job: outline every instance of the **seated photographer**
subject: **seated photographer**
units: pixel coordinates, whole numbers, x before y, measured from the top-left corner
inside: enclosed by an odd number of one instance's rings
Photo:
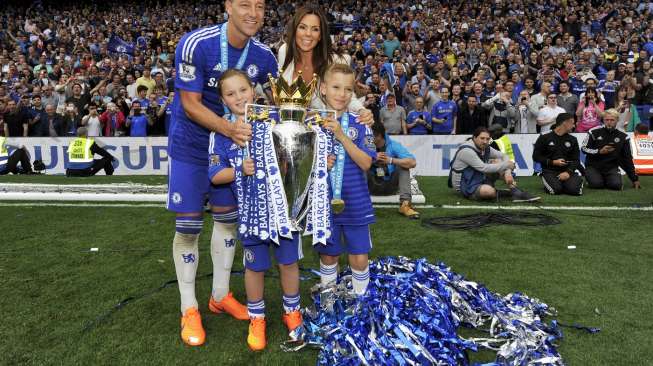
[[[25,148],[23,147],[16,148],[13,152],[9,153],[7,147],[10,146],[7,142],[7,138],[3,136],[0,136],[0,175],[5,175],[10,173],[15,174],[34,174],[29,159],[29,154]],[[20,168],[17,167],[20,163]]]
[[[515,169],[515,163],[510,160],[509,156],[495,149],[490,146],[490,133],[486,127],[478,127],[474,132],[471,139],[460,145],[451,162],[451,167],[448,185],[456,191],[461,193],[464,197],[474,200],[486,200],[499,198],[505,196],[511,196],[513,202],[531,202],[538,201],[541,197],[534,196],[517,188],[512,171]],[[498,190],[494,186],[497,179],[504,180],[510,191]]]
[[[400,207],[399,212],[404,216],[415,219],[419,218],[419,212],[415,211],[411,204],[412,198],[410,180],[410,170],[416,166],[416,161],[414,156],[410,153],[398,142],[391,139],[387,134],[382,123],[375,123],[372,127],[373,131],[374,141],[378,153],[377,158],[373,163],[371,168],[367,174],[368,187],[371,195],[392,195],[398,192],[400,197]]]

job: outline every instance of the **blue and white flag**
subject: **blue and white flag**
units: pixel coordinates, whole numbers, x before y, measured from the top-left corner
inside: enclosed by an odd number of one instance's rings
[[[135,48],[134,44],[125,41],[115,34],[112,34],[110,38],[108,43],[107,48],[109,52],[118,53],[133,55]]]

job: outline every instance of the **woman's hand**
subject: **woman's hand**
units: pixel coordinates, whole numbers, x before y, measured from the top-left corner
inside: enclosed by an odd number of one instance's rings
[[[358,117],[358,122],[362,124],[370,127],[373,125],[374,121],[372,111],[366,108],[363,108],[358,111],[359,116]]]
[[[242,169],[245,176],[251,176],[253,175],[255,170],[254,163],[253,159],[249,158],[248,158],[243,161]]]

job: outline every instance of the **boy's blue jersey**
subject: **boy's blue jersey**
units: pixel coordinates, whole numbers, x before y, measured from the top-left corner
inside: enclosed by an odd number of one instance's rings
[[[218,81],[223,72],[221,64],[221,24],[214,26],[195,30],[184,35],[179,42],[175,54],[175,66],[176,70],[175,87],[176,91],[172,106],[172,114],[171,129],[169,133],[168,152],[172,158],[194,164],[207,165],[206,155],[209,143],[209,130],[188,118],[181,103],[179,91],[202,93],[202,104],[221,117],[224,113],[224,108],[220,100],[217,88]],[[278,62],[269,48],[255,39],[251,39],[249,44],[248,53],[242,68],[254,84],[265,84],[268,79],[268,73],[278,77]],[[235,68],[244,49],[237,49],[228,44],[228,68]]]
[[[339,214],[333,214],[333,220],[334,224],[347,225],[360,225],[369,224],[375,222],[375,218],[371,200],[366,179],[366,173],[346,153],[344,164],[342,190],[342,198],[345,202],[345,209]],[[357,116],[350,113],[348,131],[345,132],[357,147],[374,159],[376,158],[376,149],[372,132],[370,128],[357,122]],[[336,166],[334,165],[329,174],[329,182]],[[339,146],[340,144],[336,139],[334,143]]]

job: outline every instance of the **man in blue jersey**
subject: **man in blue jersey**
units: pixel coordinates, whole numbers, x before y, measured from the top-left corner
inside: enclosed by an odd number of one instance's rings
[[[251,137],[251,127],[241,121],[230,123],[222,117],[226,112],[218,95],[217,82],[223,72],[230,68],[244,70],[254,83],[266,84],[267,74],[278,75],[278,67],[276,59],[269,48],[252,38],[263,25],[265,0],[226,0],[225,5],[229,20],[225,23],[192,31],[182,36],[175,53],[175,94],[172,108],[171,129],[169,133],[169,188],[167,208],[177,214],[175,236],[173,240],[173,254],[181,298],[181,337],[186,344],[196,346],[204,343],[205,337],[195,293],[195,279],[198,262],[198,239],[203,223],[202,210],[207,194],[213,211],[214,225],[211,241],[221,243],[221,253],[211,252],[214,261],[213,274],[227,279],[219,284],[214,283],[209,303],[211,310],[215,312],[227,312],[239,319],[248,320],[247,308],[236,301],[229,292],[228,282],[231,262],[224,259],[224,266],[217,259],[232,256],[235,224],[237,217],[236,203],[228,186],[211,187],[208,177],[208,162],[206,158],[209,145],[209,133],[214,131],[223,135],[240,145],[244,145]]]
[[[433,128],[432,129],[434,134],[442,135],[455,134],[458,108],[456,102],[449,100],[449,89],[445,87],[441,89],[440,95],[443,99],[433,106],[430,114]]]
[[[432,123],[429,111],[425,110],[424,103],[424,98],[420,96],[415,99],[415,109],[409,112],[406,119],[406,126],[410,135],[422,135],[429,134],[432,129]]]
[[[149,116],[145,113],[143,113],[143,109],[139,101],[135,100],[132,104],[129,116],[127,118],[125,123],[127,128],[129,128],[130,134],[129,132],[130,137],[147,137],[147,129],[148,125],[152,125],[154,123]]]

